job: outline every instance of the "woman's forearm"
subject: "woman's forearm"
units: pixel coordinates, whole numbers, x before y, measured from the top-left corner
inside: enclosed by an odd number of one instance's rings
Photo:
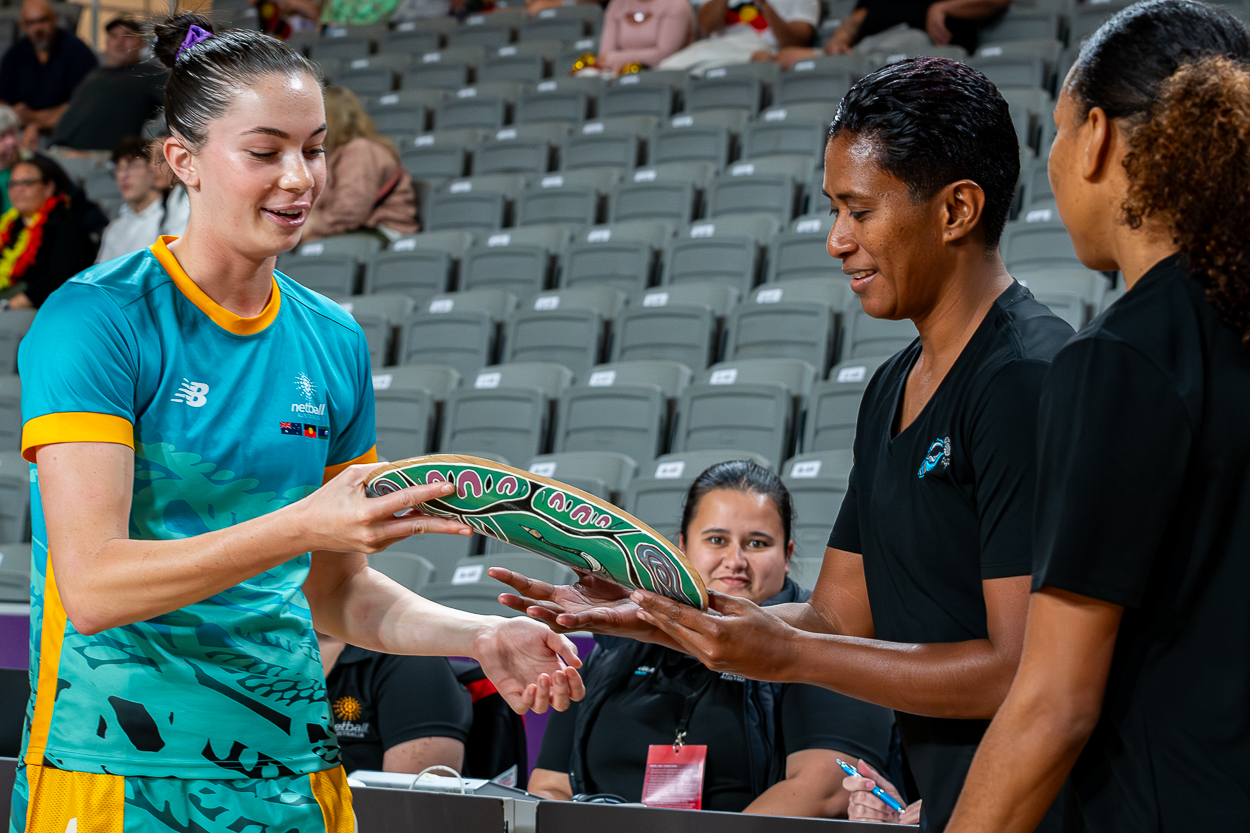
[[[787,756],[786,777],[757,797],[743,812],[749,814],[820,818],[846,818],[850,795],[841,786],[843,775],[836,762],[839,757],[850,760],[854,757],[834,750],[810,749],[796,752]]]

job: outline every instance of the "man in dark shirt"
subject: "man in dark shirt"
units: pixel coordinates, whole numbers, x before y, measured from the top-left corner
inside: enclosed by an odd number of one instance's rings
[[[25,0],[21,12],[21,23],[24,36],[8,50],[0,61],[0,100],[14,107],[26,128],[22,143],[30,150],[37,149],[39,134],[51,132],[64,112],[75,89],[97,62],[93,51],[71,32],[58,27],[56,13],[47,0]]]
[[[951,812],[982,734],[1011,686],[1020,654],[1029,595],[1037,404],[1045,369],[1073,332],[1007,273],[997,248],[1014,196],[1019,167],[1018,145],[1005,100],[984,76],[964,63],[922,57],[893,64],[863,78],[843,100],[826,149],[825,186],[835,218],[827,245],[872,318],[911,319],[921,338],[881,366],[868,387],[859,415],[849,490],[830,539],[820,577],[809,603],[764,608],[715,594],[708,614],[636,591],[643,619],[714,669],[766,681],[811,683],[894,709],[908,762],[923,802],[921,830],[941,831]],[[626,621],[635,612],[563,587],[556,599],[570,615],[552,617],[560,627],[594,627],[622,635],[655,636]]]
[[[104,65],[91,71],[78,87],[53,132],[52,145],[79,150],[111,150],[125,137],[139,134],[144,124],[163,103],[163,88],[168,72],[162,67],[142,60],[145,50],[139,22],[129,18],[118,18],[108,23]]]

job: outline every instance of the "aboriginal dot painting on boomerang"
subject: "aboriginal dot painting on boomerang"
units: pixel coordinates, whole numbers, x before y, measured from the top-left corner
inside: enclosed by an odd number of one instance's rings
[[[446,497],[426,502],[422,507],[432,514],[457,518],[483,534],[542,555],[569,566],[607,578],[629,588],[646,589],[702,609],[706,608],[707,594],[701,578],[678,549],[641,521],[596,497],[562,483],[489,460],[459,455],[434,455],[393,462],[370,473],[367,486],[369,496],[389,494],[408,486],[452,481],[458,489]]]

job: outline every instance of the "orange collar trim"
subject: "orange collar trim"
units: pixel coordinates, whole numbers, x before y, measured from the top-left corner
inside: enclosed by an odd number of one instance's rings
[[[275,277],[270,299],[260,314],[250,318],[240,317],[215,302],[190,278],[169,249],[168,244],[179,238],[171,235],[160,236],[157,242],[150,246],[150,250],[181,292],[198,308],[220,327],[235,335],[253,335],[262,331],[276,319],[281,305],[281,294]]]

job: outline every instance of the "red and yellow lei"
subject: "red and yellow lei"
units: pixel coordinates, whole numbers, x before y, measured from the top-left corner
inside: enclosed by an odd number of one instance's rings
[[[21,214],[16,208],[11,208],[0,216],[0,290],[7,289],[19,279],[34,261],[42,241],[44,224],[48,215],[61,202],[69,202],[64,195],[58,195],[49,198],[29,222],[25,223],[14,239],[14,227]]]

